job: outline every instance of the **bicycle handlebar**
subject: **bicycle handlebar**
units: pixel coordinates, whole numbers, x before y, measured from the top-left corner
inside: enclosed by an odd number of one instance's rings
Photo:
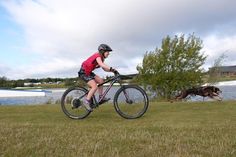
[[[114,74],[117,79],[118,77],[122,80],[129,79],[133,79],[133,77],[137,76],[137,74],[123,75],[122,75],[117,71],[115,71]]]
[[[101,84],[100,84],[97,86],[101,86],[106,83],[116,80],[116,81],[119,80],[124,80],[131,79],[138,74],[125,75],[121,75],[119,74],[121,73],[117,72],[113,74],[115,75],[115,76],[111,78],[110,78]]]

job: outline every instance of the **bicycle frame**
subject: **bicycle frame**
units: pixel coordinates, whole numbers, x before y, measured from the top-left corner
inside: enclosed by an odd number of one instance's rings
[[[92,99],[93,99],[95,107],[98,107],[100,103],[110,90],[114,83],[118,82],[122,88],[122,83],[118,80],[122,80],[121,79],[120,77],[124,75],[116,74],[118,75],[116,75],[110,79],[109,79],[104,82],[100,84],[98,84],[98,87],[102,86],[107,83],[110,82],[111,82],[107,89],[103,92],[101,98],[100,97],[98,101],[95,96],[95,94]],[[128,93],[127,95],[126,91],[124,91],[124,94],[126,98],[126,102],[128,103],[132,103],[129,98]],[[80,98],[84,97],[87,93],[88,94],[89,91],[87,92],[83,95]],[[130,77],[125,76],[128,78]]]
[[[120,75],[117,75],[113,77],[114,78],[109,79],[106,81],[100,84],[98,84],[98,87],[102,86],[107,83],[110,82],[112,82],[110,84],[102,94],[102,95],[97,102],[97,100],[94,95],[93,98],[95,102],[96,107],[107,94],[110,90],[114,83],[118,82],[119,78]],[[122,86],[121,82],[119,82],[120,86]]]
[[[106,81],[100,84],[98,84],[98,87],[102,86],[107,83],[110,82],[111,82],[107,89],[103,92],[101,98],[97,101],[96,97],[94,96],[91,98],[95,101],[94,105],[96,105],[96,108],[101,101],[106,95],[109,91],[115,82],[116,82],[120,79],[118,79],[120,75],[117,75],[113,77],[114,78],[109,79]],[[83,95],[78,98],[80,99],[84,97],[84,96],[88,94],[89,91],[87,91],[87,92],[83,94]],[[119,82],[121,86],[123,85]]]

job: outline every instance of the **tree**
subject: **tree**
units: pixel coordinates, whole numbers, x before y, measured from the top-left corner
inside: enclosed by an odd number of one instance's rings
[[[4,75],[3,77],[0,77],[0,87],[6,87],[7,85],[7,79]]]
[[[12,86],[13,88],[18,87],[24,87],[24,80],[20,79],[18,80],[12,80],[11,83],[12,81]]]
[[[200,53],[200,51],[202,48],[202,41],[198,38],[191,34],[185,40],[185,35],[175,36],[172,40],[170,36],[168,36],[163,39],[161,48],[157,48],[153,51],[145,53],[142,64],[136,67],[139,72],[138,80],[146,87],[147,85],[151,86],[151,89],[155,91],[157,95],[162,97],[168,99],[177,91],[198,85],[202,82],[203,70],[201,67],[204,63],[206,58],[207,57]]]
[[[4,77],[0,77],[0,88],[10,88],[11,87],[11,83],[8,79],[7,77],[3,76]]]

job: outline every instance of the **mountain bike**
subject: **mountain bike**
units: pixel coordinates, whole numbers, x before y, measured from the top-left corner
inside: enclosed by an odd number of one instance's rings
[[[140,86],[136,85],[122,85],[122,80],[127,79],[132,79],[132,77],[125,75],[121,75],[117,72],[114,76],[107,80],[103,83],[98,85],[98,87],[110,82],[110,84],[103,93],[100,99],[96,99],[95,95],[94,97],[93,95],[91,106],[92,109],[99,107],[103,102],[104,104],[103,99],[114,85],[115,83],[119,83],[120,87],[116,92],[113,99],[113,102],[115,110],[121,117],[128,119],[135,119],[140,117],[144,115],[144,114],[147,110],[149,105],[149,101],[148,97],[146,93]],[[85,88],[84,87],[74,86],[75,87],[68,88],[63,94],[61,100],[61,106],[62,110],[69,118],[76,119],[82,119],[87,117],[87,116],[92,112],[87,110],[83,104],[83,98],[84,100],[89,91]]]

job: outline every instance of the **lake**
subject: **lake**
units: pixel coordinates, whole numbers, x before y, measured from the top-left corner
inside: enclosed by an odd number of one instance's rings
[[[50,91],[51,92],[47,92],[45,96],[42,97],[42,96],[23,97],[11,97],[1,98],[0,96],[0,105],[24,105],[41,104],[51,104],[59,102],[62,96],[62,95],[66,89],[46,89],[46,91]],[[115,93],[119,88],[120,87],[112,87],[107,96],[105,97],[113,98],[113,96]],[[107,87],[104,87],[104,91],[106,88]]]
[[[0,105],[23,105],[42,104],[51,104],[59,102],[61,97],[63,93],[66,89],[47,89],[47,91],[52,91],[45,94],[47,95],[43,97],[39,96],[40,97],[18,97],[4,98],[0,98]],[[236,85],[228,85],[223,84],[223,85],[216,86],[220,88],[222,92],[221,96],[223,97],[223,100],[236,100],[236,93],[233,91],[236,91]],[[120,87],[112,87],[110,91],[107,96],[109,98],[113,98],[113,97],[115,93],[118,89]],[[186,101],[203,101],[203,100],[203,98],[199,96],[192,96],[191,98]],[[206,98],[204,99],[205,101],[209,101],[212,99]]]

